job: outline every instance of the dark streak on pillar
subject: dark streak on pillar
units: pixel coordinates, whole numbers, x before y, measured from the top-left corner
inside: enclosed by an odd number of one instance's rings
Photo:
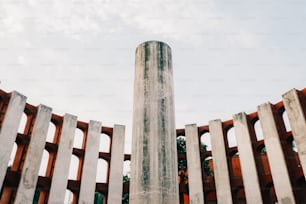
[[[164,67],[164,58],[163,58],[164,56],[163,51],[164,47],[162,43],[158,43],[158,58],[160,59],[158,63],[158,77],[159,81],[161,84],[161,89],[163,89],[164,81],[163,75]]]
[[[163,97],[160,99],[159,104],[159,110],[160,110],[158,119],[159,123],[160,131],[159,135],[160,139],[160,150],[159,154],[160,154],[159,158],[160,158],[162,163],[160,172],[160,177],[164,178],[168,178],[167,171],[167,166],[169,165],[166,165],[167,161],[166,157],[166,145],[167,141],[166,136],[166,115],[168,98],[163,92]],[[164,45],[161,43],[158,44],[158,48],[159,54],[158,52],[159,57],[158,70],[159,90],[163,91],[164,92],[164,87],[166,82],[164,78],[164,52],[163,54],[164,49]],[[164,189],[169,187],[169,183],[168,179],[162,179],[161,181],[161,185]],[[163,201],[165,196],[163,192],[162,198],[163,196]]]
[[[148,188],[150,184],[150,167],[149,163],[150,159],[149,150],[149,141],[150,123],[148,106],[144,106],[144,113],[143,119],[144,117],[143,125],[144,123],[143,140],[143,150],[142,171],[143,175],[142,180],[143,178],[142,183],[144,190],[148,190]],[[148,99],[149,91],[150,87],[148,77],[149,79],[149,67],[148,63],[149,63],[150,52],[148,47],[148,43],[145,43],[145,54],[144,52],[145,57],[144,82],[145,80],[144,89],[144,96],[145,104],[149,103]]]

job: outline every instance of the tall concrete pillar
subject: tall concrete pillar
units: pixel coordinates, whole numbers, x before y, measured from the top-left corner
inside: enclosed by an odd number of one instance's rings
[[[177,154],[174,112],[173,79],[172,72],[171,49],[167,44],[161,42],[151,41],[143,43],[137,47],[136,52],[135,72],[134,95],[133,126],[131,166],[130,199],[130,204],[179,204],[177,169]]]

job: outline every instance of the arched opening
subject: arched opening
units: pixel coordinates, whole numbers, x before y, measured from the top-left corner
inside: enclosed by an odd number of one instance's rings
[[[182,153],[186,153],[186,137],[184,136],[181,136],[177,137],[177,151],[179,154]]]
[[[230,148],[232,147],[236,147],[237,145],[237,143],[234,129],[232,126],[227,132],[228,147]]]
[[[237,179],[241,178],[242,174],[241,175],[240,161],[238,149],[237,144],[237,139],[235,134],[235,130],[233,126],[227,130],[227,139],[229,150],[229,154],[227,155],[231,158],[227,158],[229,159],[229,169],[230,177],[236,179]],[[233,195],[234,199],[236,199],[235,197],[237,196],[234,192]]]
[[[40,167],[39,172],[39,176],[46,176],[46,171],[48,166],[49,154],[49,153],[46,149],[45,151],[44,149],[43,154]]]
[[[261,125],[259,120],[258,120],[254,123],[254,127],[257,141],[260,141],[264,139],[263,137],[263,133]]]
[[[72,204],[73,202],[73,194],[70,190],[66,189],[65,195],[65,199],[64,203],[67,204]]]
[[[75,135],[73,147],[81,149],[83,148],[83,145],[84,133],[81,129],[77,128],[76,127],[75,134]]]
[[[287,142],[288,148],[291,148],[293,154],[291,156],[292,158],[295,157],[297,161],[297,163],[301,163],[300,162],[299,158],[296,153],[298,152],[297,148],[296,143],[292,134],[291,129],[290,123],[288,117],[288,116],[285,109],[284,108],[282,113],[281,111],[282,121],[284,125],[285,131],[286,133],[290,133],[290,136],[289,134],[285,134],[289,137],[287,137]]]
[[[129,177],[130,176],[131,166],[130,168],[131,161],[130,160],[126,160],[125,162],[124,160],[123,169],[123,175],[127,175]]]
[[[282,114],[282,118],[287,132],[291,131],[291,127],[289,121],[286,111],[285,110]]]
[[[128,204],[129,202],[129,193],[127,192],[124,193],[123,191],[122,198],[122,204]],[[124,186],[129,185],[130,179],[129,175],[124,175],[123,178],[123,184],[126,185]]]
[[[180,203],[183,202],[184,198],[185,197],[189,195],[188,174],[188,169],[186,157],[186,137],[184,136],[180,136],[178,137],[177,138],[177,143],[178,161],[178,177],[179,191],[179,195]]]
[[[206,149],[207,151],[211,151],[212,147],[211,149],[211,137],[209,132],[204,133],[202,136],[201,134],[200,141],[202,145],[206,145]]]
[[[204,184],[211,185],[213,182],[214,184],[213,171],[213,162],[212,153],[211,136],[209,131],[205,132],[200,136],[200,141],[202,146],[205,145],[206,147],[206,152],[204,156],[205,157],[201,157],[201,163],[203,180]]]
[[[23,134],[26,126],[27,120],[27,116],[24,112],[22,115],[22,116],[18,130],[18,132]]]
[[[55,127],[54,123],[50,122],[49,125],[47,136],[46,141],[52,143],[54,142],[54,140],[56,129],[56,125]]]
[[[129,185],[130,179],[130,162],[131,164],[130,160],[125,160],[127,161],[124,161],[123,179],[123,184],[125,185]],[[122,204],[128,204],[129,202],[129,194],[128,192],[124,193],[123,191],[122,200]]]
[[[176,142],[177,140],[177,145],[178,161],[178,174],[180,175],[181,173],[186,171],[187,169],[186,151],[186,137],[184,136],[178,136]]]
[[[202,175],[204,186],[211,186],[215,185],[214,172],[213,160],[212,156],[209,156],[204,159],[203,159],[201,163],[202,163]],[[216,192],[213,188],[211,191],[205,192],[205,204],[206,202],[210,203],[217,203],[214,201],[215,202],[210,202],[212,201],[208,202],[209,198],[215,197]]]
[[[293,140],[291,143],[292,149],[294,152],[298,152],[295,141]]]
[[[77,180],[78,175],[79,163],[79,158],[77,156],[73,155],[72,154],[70,163],[69,174],[68,179],[73,180]]]
[[[109,153],[110,151],[110,137],[106,134],[102,133],[104,134],[101,134],[100,142],[99,147],[99,152],[104,152]]]
[[[18,144],[14,143],[12,151],[10,157],[9,164],[8,162],[8,167],[11,167],[12,166],[16,155],[17,149],[17,145]]]
[[[205,178],[208,176],[212,176],[213,174],[213,160],[212,156],[207,156],[209,157],[206,157],[202,163],[202,167],[204,175],[204,179]]]
[[[205,161],[209,161],[209,162],[213,160],[212,156],[209,156],[205,158]]]
[[[108,175],[108,162],[103,159],[99,159],[98,162],[97,169],[96,182],[99,183],[106,183],[108,179],[107,177]]]

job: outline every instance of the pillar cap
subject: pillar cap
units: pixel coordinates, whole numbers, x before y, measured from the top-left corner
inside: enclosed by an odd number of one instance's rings
[[[161,41],[155,40],[149,40],[151,41],[147,41],[143,42],[137,46],[136,51],[137,53],[138,48],[142,47],[146,44],[161,44],[165,46],[167,46],[171,51],[171,47],[166,43]]]

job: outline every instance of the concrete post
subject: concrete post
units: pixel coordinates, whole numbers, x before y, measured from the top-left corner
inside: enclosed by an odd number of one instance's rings
[[[34,196],[40,167],[44,149],[45,147],[46,139],[51,118],[52,109],[41,104],[38,108],[38,112],[35,121],[27,153],[27,156],[24,162],[24,166],[22,171],[21,176],[20,182],[17,190],[16,197],[14,203],[19,204],[32,204]]]
[[[212,154],[213,159],[214,171],[216,189],[217,199],[218,203],[227,204],[232,204],[233,202],[231,191],[230,179],[228,166],[227,162],[226,149],[224,138],[224,135],[221,120],[211,120],[213,121],[209,121],[209,131],[211,136]]]
[[[274,116],[271,104],[270,103],[266,103],[258,106],[258,114],[263,133],[264,137],[264,141],[266,149],[273,180],[274,186],[278,201],[281,204],[295,204],[295,200],[293,192],[287,167],[286,165],[285,156],[282,149],[281,144],[278,128]]]
[[[187,162],[188,170],[189,194],[190,198],[190,203],[195,204],[203,204],[204,202],[203,185],[201,170],[202,168],[201,164],[199,142],[198,133],[198,129],[196,124],[185,125],[186,145]]]
[[[0,131],[0,142],[1,140],[0,147],[0,190],[2,187],[10,157],[11,152],[17,135],[18,129],[26,103],[26,97],[22,95],[15,91],[14,91],[11,96],[6,113],[5,112],[5,117],[1,126]]]
[[[134,97],[132,149],[131,166],[130,201],[131,204],[174,204],[179,203],[177,167],[177,153],[174,113],[173,84],[171,50],[169,46],[161,42],[151,41],[140,44],[136,50]]]
[[[284,104],[291,128],[292,128],[292,132],[294,140],[296,144],[301,165],[303,170],[304,176],[306,179],[306,153],[305,155],[306,149],[306,118],[305,111],[303,108],[303,103],[301,99],[299,97],[297,90],[293,89],[283,95],[283,98]]]
[[[246,198],[247,204],[258,204],[263,203],[261,192],[259,179],[258,174],[256,167],[255,157],[253,151],[252,143],[257,141],[253,141],[252,138],[247,117],[247,115],[243,112],[233,115],[233,119],[237,144],[241,166],[242,175],[243,179],[244,187]]]
[[[90,204],[94,203],[94,198],[96,186],[96,181],[97,169],[99,154],[99,150],[101,127],[102,126],[101,122],[91,120],[89,123],[87,136],[86,143],[84,160],[82,174],[80,190],[78,203],[81,204]]]
[[[108,202],[106,202],[110,204],[113,203],[121,203],[122,201],[123,184],[122,186],[123,179],[123,172],[124,152],[125,130],[125,126],[121,125],[114,125],[113,135],[112,138],[111,159],[110,166],[109,181],[108,198]]]
[[[48,203],[64,203],[67,184],[68,182],[69,169],[71,157],[73,149],[73,144],[75,131],[77,124],[77,117],[69,114],[65,114],[63,121],[61,134],[58,149],[56,163],[55,161],[54,171],[51,184]]]

